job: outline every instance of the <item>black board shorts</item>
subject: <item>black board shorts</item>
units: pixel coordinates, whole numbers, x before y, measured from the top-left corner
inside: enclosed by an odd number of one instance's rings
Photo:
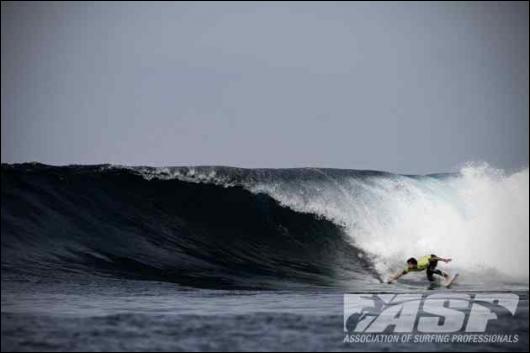
[[[438,275],[443,276],[443,272],[438,269],[436,269],[438,262],[437,260],[433,260],[429,262],[429,265],[426,270],[427,277],[430,282],[434,281],[434,277],[433,276],[434,274]],[[430,256],[434,256],[436,255],[432,255]]]

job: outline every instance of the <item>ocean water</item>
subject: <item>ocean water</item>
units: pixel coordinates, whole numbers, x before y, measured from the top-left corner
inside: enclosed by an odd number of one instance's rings
[[[283,351],[387,351],[526,351],[528,347],[528,292],[516,292],[520,297],[517,313],[513,317],[508,313],[501,313],[498,320],[500,325],[488,332],[518,334],[520,342],[488,345],[470,343],[466,344],[364,343],[353,344],[344,342],[343,321],[343,293],[331,291],[267,291],[182,289],[167,283],[126,280],[103,280],[95,278],[90,280],[77,279],[67,283],[34,283],[11,281],[2,285],[2,351],[109,351]],[[443,294],[463,293],[453,290],[447,290]]]
[[[368,350],[429,351],[524,351],[528,349],[528,169],[509,174],[483,166],[469,166],[458,173],[421,176],[403,176],[383,172],[323,169],[242,169],[222,167],[168,168],[101,166],[54,167],[38,164],[2,165],[1,232],[2,257],[1,316],[2,351],[125,350],[179,350],[194,351],[237,350],[364,351]],[[486,333],[518,335],[517,342],[492,344],[422,343],[344,343],[344,297],[345,293],[440,295],[447,299],[457,294],[472,297],[478,294],[507,293],[519,296],[517,310],[513,313],[500,308]],[[389,274],[400,270],[406,258],[431,253],[454,258],[450,264],[439,264],[445,270],[462,274],[451,289],[429,284],[423,274],[411,274],[393,286],[384,283]],[[459,309],[468,318],[471,306]]]

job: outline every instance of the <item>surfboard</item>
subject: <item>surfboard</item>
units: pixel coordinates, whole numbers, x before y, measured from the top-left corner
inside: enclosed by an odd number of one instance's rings
[[[459,275],[459,273],[455,273],[444,285],[446,288],[450,288],[450,287],[455,281],[457,279]]]

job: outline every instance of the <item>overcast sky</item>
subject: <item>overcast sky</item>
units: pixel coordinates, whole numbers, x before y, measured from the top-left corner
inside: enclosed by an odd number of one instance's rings
[[[103,163],[138,165],[226,165],[248,167],[299,167],[304,166],[383,170],[406,173],[450,172],[470,161],[482,161],[510,170],[528,166],[529,65],[528,2],[466,2],[268,3],[56,3],[2,2],[1,9],[1,162],[37,161],[50,164]]]

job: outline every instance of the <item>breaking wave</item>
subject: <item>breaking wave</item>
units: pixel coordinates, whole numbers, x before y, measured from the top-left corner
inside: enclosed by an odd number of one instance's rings
[[[54,167],[40,164],[4,165],[2,169],[1,213],[2,275],[34,275],[52,277],[58,273],[85,273],[121,278],[167,281],[198,288],[246,288],[358,287],[382,281],[387,271],[400,267],[405,258],[431,253],[454,258],[453,266],[464,272],[495,274],[528,282],[529,192],[528,168],[510,175],[484,165],[467,166],[458,173],[417,176],[398,175],[384,172],[310,168],[292,169],[247,169],[223,167],[128,167],[107,165]]]

